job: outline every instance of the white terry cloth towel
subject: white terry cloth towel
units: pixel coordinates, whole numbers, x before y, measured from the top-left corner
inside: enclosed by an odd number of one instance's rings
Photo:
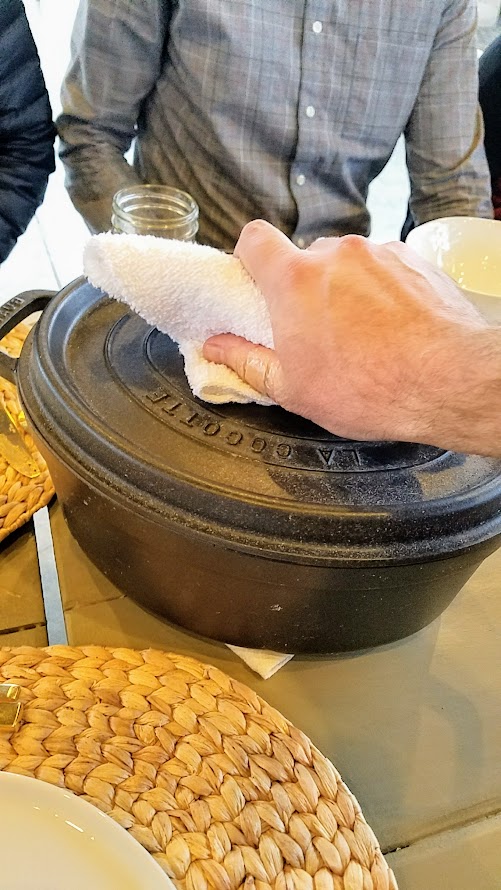
[[[207,362],[202,355],[202,343],[211,335],[226,332],[235,333],[253,342],[273,348],[270,318],[263,296],[237,258],[210,247],[151,236],[104,233],[91,237],[84,250],[84,271],[90,282],[111,296],[126,303],[149,323],[176,341],[184,358],[187,379],[194,394],[205,401],[219,404],[230,401],[243,403],[253,401],[266,405],[273,403],[242,381],[226,366]],[[264,679],[268,679],[291,659],[292,655],[262,650],[255,650],[229,645],[231,650]]]
[[[204,401],[219,404],[232,401],[242,403],[253,401],[263,405],[273,404],[271,400],[257,392],[224,365],[205,361],[201,347],[208,337],[222,333],[234,333],[254,343],[274,348],[270,319],[264,298],[238,258],[211,247],[147,235],[105,233],[91,237],[84,249],[84,272],[91,283],[113,297],[126,303],[149,323],[168,335],[177,343],[184,358],[185,370],[192,392]]]

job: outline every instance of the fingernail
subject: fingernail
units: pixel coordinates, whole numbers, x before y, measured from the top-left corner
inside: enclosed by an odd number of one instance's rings
[[[205,359],[212,362],[217,363],[223,363],[224,356],[222,347],[216,342],[208,340],[210,341],[206,341],[203,347],[203,354]]]

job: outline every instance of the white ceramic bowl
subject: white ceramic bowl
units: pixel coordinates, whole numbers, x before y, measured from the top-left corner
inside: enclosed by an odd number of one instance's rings
[[[410,232],[407,238],[407,244],[419,254],[453,278],[487,319],[496,323],[501,323],[501,221],[469,217],[447,217],[425,223]]]

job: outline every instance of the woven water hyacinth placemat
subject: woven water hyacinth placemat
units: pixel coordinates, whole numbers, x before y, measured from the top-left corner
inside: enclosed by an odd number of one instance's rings
[[[54,495],[54,488],[45,462],[36,447],[30,435],[22,423],[17,422],[16,426],[29,453],[39,468],[41,474],[31,479],[11,467],[0,452],[0,542],[11,533],[25,524],[38,509],[47,505]],[[17,419],[21,416],[21,408],[15,386],[0,376],[0,411],[7,407],[12,418]],[[30,329],[23,322],[14,328],[0,343],[0,349],[14,357],[19,356],[25,339]]]
[[[41,779],[76,792],[111,816],[140,841],[182,890],[396,890],[396,882],[356,801],[334,767],[301,732],[251,690],[215,668],[185,657],[153,650],[138,651],[120,648],[54,646],[43,648],[0,648],[0,681],[21,685],[22,721],[17,729],[0,733],[0,769]]]

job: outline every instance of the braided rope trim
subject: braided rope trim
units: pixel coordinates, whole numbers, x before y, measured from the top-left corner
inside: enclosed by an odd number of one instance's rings
[[[12,468],[0,453],[0,541],[26,523],[36,511],[50,502],[55,492],[46,464],[36,447],[31,436],[21,423],[16,425],[27,449],[40,469],[40,475],[32,479],[25,476]],[[7,407],[12,417],[19,417],[21,410],[15,385],[0,377],[0,411]],[[14,357],[18,357],[25,339],[29,331],[29,327],[21,322],[0,343],[2,350]]]
[[[357,802],[331,763],[315,748],[307,737],[250,689],[215,668],[186,657],[154,650],[137,651],[123,648],[53,646],[42,648],[0,648],[0,680],[20,684],[24,721],[14,732],[0,734],[0,769],[45,780],[81,795],[127,829],[154,857],[181,890],[397,890],[397,883]]]

